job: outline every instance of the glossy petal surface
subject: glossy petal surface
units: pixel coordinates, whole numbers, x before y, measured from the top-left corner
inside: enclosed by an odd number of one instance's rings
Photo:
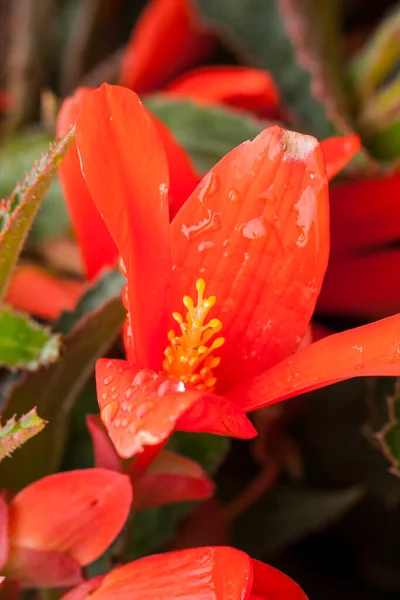
[[[341,171],[360,149],[361,145],[361,141],[358,135],[354,134],[342,137],[332,137],[321,141],[321,148],[323,152],[328,179],[331,179]]]
[[[137,367],[129,365],[126,361],[101,359],[97,361],[96,370],[97,395],[101,413],[101,417],[119,456],[129,458],[141,452],[146,445],[157,445],[167,439],[177,426],[193,431],[204,431],[239,437],[252,437],[255,433],[251,424],[242,412],[231,402],[221,397],[194,389],[186,389],[183,383],[158,374],[148,369],[141,370]],[[184,416],[182,426],[180,418],[194,405],[192,419],[189,414]]]
[[[329,249],[329,213],[326,174],[321,149],[314,138],[272,127],[265,130],[251,142],[245,142],[225,156],[205,177],[171,223],[171,250],[173,266],[170,311],[180,311],[184,294],[196,299],[195,282],[200,276],[206,281],[206,295],[216,295],[216,306],[210,312],[210,318],[218,317],[223,323],[222,334],[227,341],[217,353],[223,358],[215,373],[218,378],[218,392],[277,363],[297,348],[305,334],[325,272]],[[171,318],[170,328],[177,330]]]
[[[11,546],[10,559],[6,568],[7,575],[16,580],[24,587],[29,588],[46,588],[70,586],[79,584],[82,580],[81,570],[79,565],[74,559],[70,557],[55,551],[37,550],[25,547]]]
[[[192,0],[150,0],[142,13],[131,35],[123,60],[122,69],[120,79],[121,84],[139,92],[148,92],[163,86],[170,77],[199,62],[208,55],[213,46],[210,38],[202,29],[197,19]]]
[[[251,593],[251,597],[255,596],[267,600],[307,600],[307,597],[296,582],[280,571],[266,564],[252,558],[253,574],[253,581]]]
[[[331,207],[331,221],[332,255],[340,254],[354,250],[371,248],[378,245],[397,241],[400,237],[400,204],[398,200],[400,192],[400,173],[382,178],[358,181],[335,185],[330,189]]]
[[[347,379],[362,376],[400,376],[400,314],[367,325],[323,338],[257,377],[248,383],[234,389],[229,395],[235,401],[246,411],[254,410],[266,405]]]
[[[9,531],[10,541],[13,545],[41,551],[56,551],[68,555],[81,565],[89,564],[104,552],[122,528],[128,515],[132,499],[132,491],[128,476],[102,469],[86,469],[54,474],[37,481],[27,487],[15,496],[10,505],[10,526]]]
[[[93,279],[102,268],[115,264],[117,257],[117,250],[114,242],[92,198],[82,174],[76,144],[74,140],[65,158],[60,165],[59,172],[60,181],[82,255],[83,262],[88,279]],[[68,98],[63,102],[57,118],[57,135],[61,137],[67,133],[70,128],[76,121],[83,102],[90,90],[86,88],[79,88],[73,96]]]
[[[99,589],[91,595],[92,600],[124,600],[129,597],[138,600],[153,600],[161,597],[165,600],[187,599],[216,600],[241,600],[247,596],[251,583],[252,566],[249,557],[244,553],[236,549],[225,547],[204,547],[150,556],[136,561],[114,570],[105,577]]]
[[[77,144],[84,175],[93,198],[106,223],[124,261],[129,287],[129,311],[135,346],[135,352],[140,364],[159,369],[164,343],[162,337],[165,333],[165,313],[163,303],[170,275],[168,193],[168,166],[164,150],[151,119],[136,94],[125,88],[103,84],[99,89],[90,93],[84,101],[77,123]]]
[[[7,291],[6,302],[15,308],[42,318],[53,320],[57,318],[63,310],[72,310],[83,292],[83,283],[70,279],[62,279],[51,275],[45,270],[37,266],[26,264],[22,264],[15,269],[12,276],[9,287]]]
[[[154,461],[149,468],[135,483],[135,501],[134,505],[136,509],[159,506],[176,502],[207,499],[212,496],[214,486],[198,463],[176,453],[164,450]]]
[[[276,112],[280,102],[279,92],[270,74],[264,71],[256,69],[236,66],[213,66],[200,68],[185,74],[171,83],[164,92],[176,98],[190,99],[205,104],[215,104],[222,103],[237,108],[246,110],[262,116]]]
[[[194,190],[198,184],[201,178],[196,172],[190,158],[184,149],[177,141],[169,129],[159,119],[152,115],[153,121],[159,137],[162,142],[167,158],[169,170],[169,190],[168,199],[170,220],[174,217],[183,204]]]
[[[373,318],[385,317],[400,311],[400,279],[393,274],[400,272],[400,249],[380,249],[369,253],[351,256],[332,257],[329,264],[317,305],[317,310],[323,314],[327,314]]]

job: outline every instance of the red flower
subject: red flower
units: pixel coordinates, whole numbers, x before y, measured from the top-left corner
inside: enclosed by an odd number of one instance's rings
[[[243,552],[229,547],[203,547],[145,557],[113,570],[102,578],[97,578],[84,583],[64,596],[62,600],[104,600],[127,599],[148,600],[160,597],[166,600],[170,600],[182,597],[189,598],[201,598],[205,600],[267,600],[307,600],[306,595],[294,581],[276,569],[253,559]]]
[[[104,552],[121,530],[129,513],[132,500],[132,489],[127,476],[103,469],[87,469],[51,475],[35,482],[17,494],[7,506],[3,498],[0,499],[0,569],[7,577],[19,581],[23,587],[54,587],[75,585],[83,580],[80,567],[91,563]]]

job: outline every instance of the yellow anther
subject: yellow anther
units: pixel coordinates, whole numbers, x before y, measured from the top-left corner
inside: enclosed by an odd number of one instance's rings
[[[177,335],[174,330],[169,331],[167,336],[170,344],[165,351],[165,359],[162,366],[166,374],[200,389],[213,389],[217,380],[214,376],[212,370],[218,366],[221,358],[212,356],[212,352],[224,344],[224,337],[218,337],[208,344],[213,337],[222,329],[222,323],[218,318],[212,318],[207,324],[206,320],[209,310],[216,304],[216,295],[208,298],[203,298],[206,285],[202,278],[196,281],[196,288],[198,296],[196,307],[192,298],[188,296],[183,296],[183,303],[187,310],[185,321],[181,313],[177,312],[172,313],[173,318],[179,325],[182,335]]]

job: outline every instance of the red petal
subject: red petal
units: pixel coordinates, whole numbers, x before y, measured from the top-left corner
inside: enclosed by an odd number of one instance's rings
[[[246,411],[255,410],[268,404],[273,403],[350,378],[361,376],[400,376],[400,314],[373,323],[326,337],[312,344],[307,348],[290,357],[246,384],[237,387],[228,395]]]
[[[99,468],[108,469],[113,471],[122,472],[122,467],[121,462],[116,454],[114,447],[103,425],[99,416],[95,415],[86,415],[86,423],[92,442],[94,454],[94,465]]]
[[[333,185],[330,191],[331,203],[331,220],[332,254],[339,254],[353,249],[368,248],[376,245],[397,241],[400,237],[400,203],[398,199],[400,191],[400,173],[377,179],[358,181],[352,183]]]
[[[90,191],[117,245],[124,262],[129,286],[129,309],[135,344],[135,351],[140,364],[158,368],[165,345],[165,313],[163,303],[170,274],[169,239],[169,222],[167,197],[168,185],[168,166],[164,150],[149,115],[136,95],[125,88],[103,84],[99,89],[90,93],[84,101],[77,123],[77,142],[83,172]]]
[[[253,142],[245,142],[224,157],[207,175],[171,223],[171,250],[173,266],[170,311],[181,311],[183,294],[196,298],[195,283],[200,276],[206,281],[206,294],[216,295],[218,301],[209,316],[221,318],[226,344],[218,351],[222,361],[216,372],[223,389],[280,361],[296,349],[304,336],[319,292],[328,259],[329,243],[327,184],[322,154],[314,138],[270,127],[257,136]],[[176,324],[171,318],[171,329]]]
[[[8,507],[3,495],[0,495],[0,571],[7,561],[8,553],[8,521],[9,523],[8,514]]]
[[[135,508],[140,509],[184,501],[207,499],[212,496],[214,486],[198,463],[190,459],[170,451],[164,450],[155,460],[145,474],[135,481]]]
[[[82,174],[75,140],[60,166],[59,173],[61,184],[80,247],[85,268],[88,279],[94,278],[100,270],[106,266],[115,264],[117,257],[117,249],[92,198]],[[57,135],[61,137],[66,134],[77,118],[83,102],[90,90],[86,88],[79,88],[74,95],[63,102],[57,120]]]
[[[253,583],[251,593],[251,597],[255,596],[267,600],[307,600],[307,597],[297,583],[280,571],[255,559],[251,559],[253,568]]]
[[[16,268],[13,274],[7,293],[6,301],[15,308],[43,318],[53,320],[57,318],[63,310],[72,310],[83,292],[83,284],[74,280],[57,278],[49,274],[46,270],[36,266],[28,264],[22,264]]]
[[[173,97],[191,99],[204,104],[216,104],[220,103],[249,111],[261,116],[268,114],[275,114],[279,106],[280,101],[279,92],[272,77],[268,72],[252,68],[233,66],[212,66],[200,68],[185,74],[173,82],[166,88],[165,93]]]
[[[147,92],[162,87],[171,76],[197,64],[209,54],[213,47],[210,37],[206,34],[197,21],[192,0],[154,0],[148,2],[132,33],[123,60],[121,75],[121,84],[139,92]]]
[[[321,147],[324,157],[328,179],[331,179],[340,172],[361,148],[361,140],[357,134],[351,134],[344,137],[333,137],[325,139],[321,143]]]
[[[100,359],[96,366],[97,395],[103,421],[118,453],[123,458],[129,458],[143,451],[144,446],[158,444],[167,439],[179,423],[179,427],[193,431],[204,431],[239,437],[254,437],[255,431],[250,422],[234,404],[223,398],[194,389],[186,389],[183,383],[158,374],[148,369],[140,370],[125,361]],[[194,404],[193,419],[188,415],[179,419]]]
[[[129,513],[132,500],[132,491],[128,476],[102,469],[87,469],[54,474],[33,483],[16,495],[10,505],[10,526],[9,530],[10,544],[42,551],[55,551],[66,554],[82,565],[90,563],[103,553],[112,542],[123,526]]]
[[[348,257],[332,257],[330,261],[318,302],[317,307],[320,312],[329,314],[373,318],[378,318],[388,316],[400,311],[400,279],[393,274],[400,272],[400,251],[396,249],[389,249],[361,255]]]
[[[169,187],[169,211],[170,219],[172,219],[196,187],[201,179],[197,174],[191,161],[186,151],[182,148],[168,128],[158,119],[152,114],[153,122],[156,127],[158,135],[163,144],[168,162],[170,186]]]
[[[205,547],[149,556],[138,560],[116,569],[106,575],[99,589],[90,596],[91,600],[111,600],[131,598],[138,600],[153,600],[161,597],[165,600],[175,600],[179,598],[213,600],[241,600],[247,598],[251,586],[252,572],[252,566],[250,558],[243,552],[230,547]]]
[[[62,596],[61,600],[85,600],[86,598],[90,598],[92,593],[99,587],[101,583],[104,578],[104,575],[100,575],[86,581],[63,596]]]
[[[20,583],[23,587],[30,588],[62,587],[76,585],[82,582],[81,570],[79,565],[73,558],[54,551],[48,551],[44,550],[40,551],[26,547],[12,546],[9,560],[6,567],[6,574]]]

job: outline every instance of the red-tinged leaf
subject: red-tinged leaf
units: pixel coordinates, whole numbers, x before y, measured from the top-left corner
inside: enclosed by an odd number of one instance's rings
[[[251,424],[241,411],[232,403],[221,397],[200,390],[188,388],[180,381],[158,374],[148,369],[141,369],[121,360],[99,359],[96,368],[97,395],[101,413],[101,417],[119,456],[123,458],[129,458],[142,451],[145,446],[157,445],[167,439],[176,427],[192,431],[200,431],[247,438],[255,436],[255,431]]]
[[[60,168],[59,174],[62,188],[78,241],[87,277],[91,280],[106,266],[112,266],[116,264],[118,251],[114,242],[93,200],[82,174],[76,143],[74,140]],[[89,92],[89,88],[79,88],[73,96],[64,100],[57,118],[57,135],[65,135],[69,128],[74,125],[79,114],[83,102]]]
[[[18,266],[13,273],[11,278],[6,297],[6,302],[17,309],[46,319],[55,320],[63,310],[72,310],[83,292],[83,283],[72,279],[64,279],[52,276],[50,273],[38,266],[29,263],[25,263]]]
[[[333,179],[347,164],[357,153],[361,148],[361,141],[358,135],[355,134],[351,134],[343,137],[333,137],[325,139],[321,143],[321,147],[324,157],[327,175],[329,180]]]
[[[400,205],[398,198],[400,191],[400,173],[379,178],[362,180],[335,185],[330,188],[331,222],[331,255],[342,254],[353,250],[370,249],[379,244],[385,244],[397,241],[400,237]]]
[[[62,600],[86,600],[100,585],[105,576],[101,575],[86,581],[66,594],[67,595],[62,596]]]
[[[201,598],[205,600],[241,600],[249,595],[252,577],[252,568],[251,559],[244,553],[233,548],[225,547],[205,547],[149,556],[115,569],[105,576],[99,588],[90,596],[91,600],[105,600],[129,598],[144,600],[150,600],[162,596],[163,600],[176,600],[176,598]]]
[[[366,376],[400,376],[400,314],[367,325],[326,337],[312,344],[307,348],[288,358],[252,380],[235,388],[228,395],[246,411],[251,411],[276,402],[341,381],[355,377]]]
[[[15,416],[7,420],[5,424],[0,426],[0,461],[9,456],[18,448],[34,436],[41,432],[47,423],[37,415],[36,408],[33,408],[30,412],[16,419]]]
[[[316,139],[271,126],[250,142],[245,142],[226,155],[205,177],[171,223],[171,254],[174,267],[172,277],[170,312],[181,310],[184,294],[196,299],[195,282],[200,276],[206,281],[206,294],[217,296],[216,305],[210,312],[210,318],[217,317],[222,321],[222,333],[227,342],[217,351],[222,361],[215,372],[218,379],[217,391],[223,390],[275,364],[296,350],[306,332],[324,276],[329,252],[329,214],[327,181],[322,153]],[[171,316],[170,328],[176,330],[176,325]]]
[[[43,551],[52,551],[66,554],[81,565],[89,564],[104,552],[118,534],[125,522],[130,510],[132,499],[132,491],[128,476],[103,469],[88,469],[59,473],[46,477],[30,485],[16,495],[10,505],[10,520],[9,537],[12,545]]]
[[[400,311],[400,279],[393,275],[400,270],[400,251],[396,249],[378,249],[366,254],[331,257],[317,305],[318,312],[325,314],[361,317],[366,319],[386,317]]]
[[[252,68],[235,66],[211,66],[197,69],[183,75],[171,83],[163,92],[172,97],[193,100],[205,105],[212,104],[222,104],[247,111],[259,116],[272,118],[279,114],[280,99],[278,90],[272,77],[268,72]]]
[[[168,440],[165,440],[156,445],[146,446],[141,454],[138,454],[133,462],[130,466],[129,471],[130,476],[134,480],[140,477],[149,467],[163,449]]]
[[[197,174],[189,156],[170,131],[159,118],[152,115],[153,122],[157,130],[158,135],[163,145],[168,162],[169,172],[169,191],[168,195],[169,209],[169,215],[171,220],[175,215],[199,183],[201,177]]]
[[[86,424],[92,441],[94,456],[94,463],[97,468],[101,468],[119,472],[123,471],[121,462],[116,453],[113,445],[103,425],[99,416],[95,415],[86,415]]]
[[[6,564],[9,550],[8,545],[8,507],[3,494],[0,497],[0,571],[3,567]]]
[[[153,0],[148,2],[131,35],[123,60],[120,81],[122,85],[139,92],[148,92],[163,86],[171,76],[199,63],[212,51],[213,43],[196,16],[192,0]]]
[[[214,486],[198,463],[185,457],[170,451],[164,450],[158,456],[143,475],[135,481],[135,500],[134,505],[136,509],[146,508],[185,501],[207,499],[212,496]]]
[[[94,201],[103,217],[123,259],[129,286],[128,303],[136,355],[140,363],[158,369],[164,346],[166,312],[163,303],[170,275],[168,193],[168,166],[164,150],[151,119],[136,94],[125,88],[103,84],[99,89],[89,93],[83,103],[77,122],[77,143],[83,172]]]
[[[257,560],[251,559],[253,570],[253,582],[251,591],[251,595],[267,600],[307,600],[307,597],[298,584],[279,570]]]
[[[73,132],[71,129],[64,137],[54,143],[46,154],[35,165],[22,184],[17,186],[8,199],[2,200],[0,206],[0,298],[4,297],[14,268],[33,221],[38,211],[43,198],[56,174],[58,167],[65,155],[73,139]]]
[[[79,564],[72,558],[55,551],[41,550],[40,551],[27,547],[11,546],[9,560],[4,571],[7,577],[17,580],[22,587],[29,588],[65,587],[76,585],[82,582],[81,570]]]

